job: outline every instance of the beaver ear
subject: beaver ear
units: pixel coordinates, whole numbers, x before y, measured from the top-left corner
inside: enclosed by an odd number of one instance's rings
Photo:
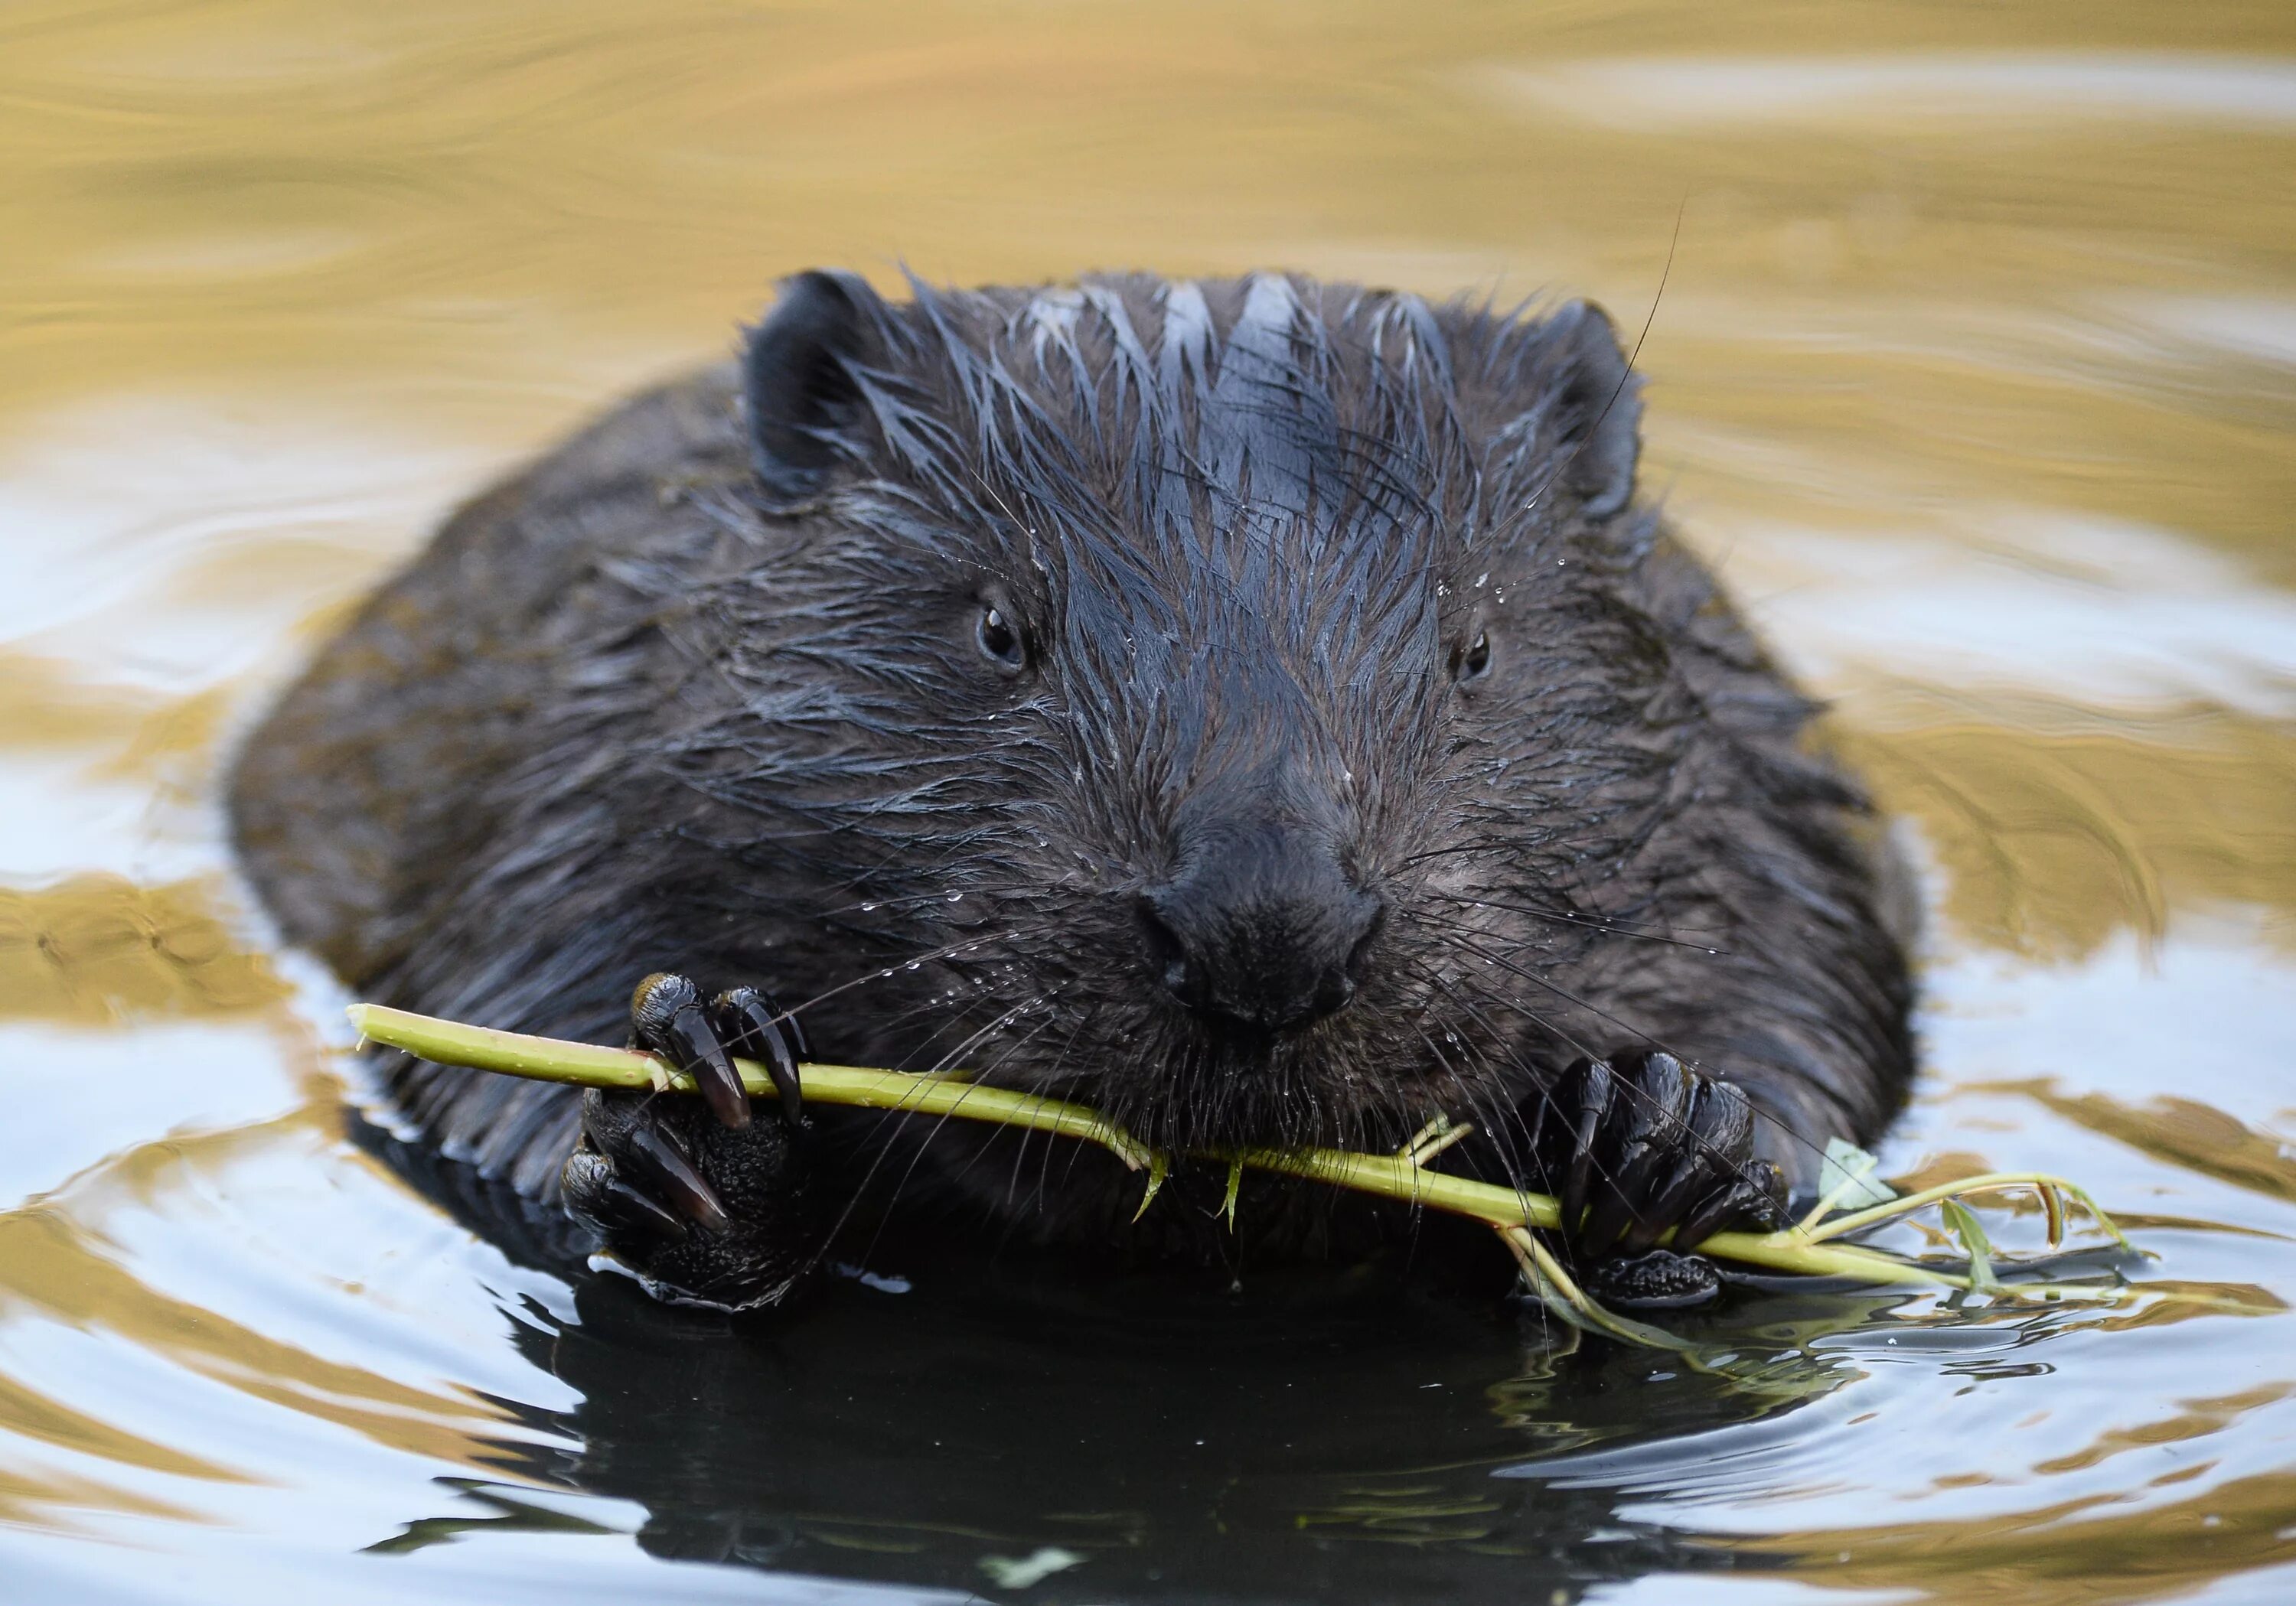
[[[750,335],[743,375],[753,465],[771,504],[783,509],[808,501],[824,491],[839,460],[857,455],[852,436],[866,407],[853,372],[877,353],[882,302],[864,281],[850,274],[812,270],[784,280],[780,297],[767,319]]]
[[[1577,496],[1587,517],[1604,519],[1624,509],[1632,496],[1639,450],[1640,377],[1632,374],[1610,319],[1601,309],[1581,300],[1562,307],[1547,324],[1558,390],[1552,402],[1552,427],[1556,432],[1556,471],[1562,484]]]

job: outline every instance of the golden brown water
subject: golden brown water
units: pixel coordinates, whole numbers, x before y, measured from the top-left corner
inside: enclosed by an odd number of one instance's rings
[[[0,12],[0,1600],[773,1598],[1234,1599],[2270,1601],[2296,1592],[2296,14],[2279,5],[1567,4],[17,4]],[[1756,1401],[1644,1356],[1544,1357],[1538,1337],[1448,1313],[1209,1307],[1126,1324],[1037,1288],[961,1299],[846,1286],[785,1336],[731,1338],[519,1266],[412,1192],[344,1134],[334,994],[264,945],[228,877],[211,789],[230,736],[327,622],[457,498],[630,383],[722,350],[779,274],[818,262],[964,282],[1136,265],[1183,273],[1281,265],[1433,292],[1583,291],[1637,325],[1679,241],[1642,361],[1652,375],[1649,478],[1795,663],[1837,701],[1844,738],[1935,867],[1924,1094],[1885,1156],[1906,1174],[1980,1161],[2055,1168],[2090,1183],[2160,1256],[2118,1305],[2046,1311],[1784,1298],[1735,1318],[1793,1383]],[[1076,1561],[1029,1585],[996,1557]]]

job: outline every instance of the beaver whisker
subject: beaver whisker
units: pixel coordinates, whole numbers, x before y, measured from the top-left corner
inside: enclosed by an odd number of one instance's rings
[[[1525,854],[1526,844],[1519,838],[1486,838],[1420,851],[1403,856],[1395,861],[1397,868],[1400,869],[1439,859],[1472,855],[1502,856],[1511,861],[1520,860]]]
[[[1000,1010],[1005,1007],[999,1000],[974,997],[952,1006],[935,995],[910,1004],[877,1024],[877,1036],[900,1042],[902,1052],[896,1055],[877,1054],[873,1057],[898,1060],[897,1068],[916,1074],[932,1074],[948,1069],[949,1051],[942,1051],[922,1069],[915,1061],[931,1051],[934,1042],[950,1032],[964,1032],[973,1024],[978,1012],[983,1009]],[[913,1040],[901,1037],[901,1029],[922,1020],[934,1022],[931,1030]]]
[[[875,1153],[859,1179],[838,1218],[840,1228],[860,1205],[883,1162],[909,1135],[909,1125],[918,1111],[903,1109],[890,1119],[876,1123],[870,1130],[868,1145]],[[931,1127],[910,1142],[910,1159],[882,1212],[889,1217],[933,1138],[955,1118],[946,1110],[936,1116]],[[1004,1025],[1045,1000],[1039,998],[1017,1005],[974,1034],[960,1049]],[[1005,1053],[987,1069],[994,1070],[1052,1023],[1048,1017],[1007,1047]],[[947,1068],[945,1060],[932,1069]]]
[[[988,1084],[1002,1068],[1056,1022],[1054,1017],[1046,1016],[1009,1043],[973,1077],[973,1080]],[[915,1145],[921,1156],[923,1147],[931,1142],[950,1118],[945,1115],[932,1128],[919,1136]],[[984,1031],[998,1029],[1028,1012],[1023,1007],[990,1024]],[[986,1150],[986,1144],[956,1171],[951,1180],[961,1180]],[[1025,1128],[1018,1136],[1018,1143],[1024,1147],[1030,1135]]]
[[[1518,1165],[1515,1148],[1504,1139],[1521,1131],[1522,1118],[1519,1108],[1505,1109],[1503,1118],[1496,1107],[1488,1102],[1483,1089],[1454,1073],[1454,1079],[1472,1117],[1479,1120],[1479,1130],[1490,1139],[1511,1186],[1525,1192],[1527,1175],[1535,1173],[1546,1181],[1534,1150],[1525,1152],[1529,1166]],[[1599,1151],[1589,1157],[1592,1170],[1606,1181],[1616,1183],[1617,1177],[1605,1158]],[[1534,1095],[1545,1109],[1554,1109],[1549,1087],[1543,1081],[1536,1086]],[[1437,1050],[1438,1061],[1449,1067]],[[1523,1135],[1535,1140],[1536,1134]]]
[[[1084,1011],[1054,1062],[1055,1068],[1064,1065],[1075,1050],[1077,1041],[1092,1023],[1100,1008],[1096,1004]],[[1046,1198],[1049,1185],[1049,1172],[1055,1149],[1047,1133],[1044,1156],[1036,1189],[1030,1197],[1033,1201],[1040,1202]],[[1006,1198],[1009,1203],[1013,1200],[1026,1152],[1028,1133],[1024,1131],[1016,1149],[1012,1169],[1007,1180]],[[1082,1145],[1066,1144],[1066,1166],[1073,1168],[1082,1151]]]
[[[1578,914],[1547,907],[1514,903],[1494,897],[1448,893],[1430,889],[1423,895],[1437,900],[1529,914],[1536,917],[1598,930],[1603,932],[1689,948],[1708,955],[1729,957],[1729,951],[1676,936],[1644,930],[1598,915]],[[1677,927],[1677,931],[1695,931],[1697,928]]]
[[[1532,1092],[1530,1096],[1543,1104],[1547,1097],[1546,1089],[1555,1068],[1540,1069],[1513,1038],[1515,1035],[1503,1031],[1472,998],[1459,995],[1439,977],[1431,979],[1435,987],[1473,1023],[1481,1028],[1482,1041],[1472,1045],[1488,1061],[1493,1047],[1505,1053],[1507,1069],[1522,1074]],[[1519,1099],[1511,1102],[1500,1114],[1494,1114],[1491,1107],[1484,1107],[1485,1131],[1496,1141],[1519,1135],[1528,1136]],[[1556,1030],[1533,1011],[1518,1010],[1537,1028],[1557,1036]],[[1462,1083],[1463,1091],[1480,1100],[1484,1091],[1472,1082]],[[1505,1151],[1509,1157],[1513,1152],[1511,1145]]]
[[[813,912],[816,918],[828,920],[840,915],[952,902],[952,891],[964,899],[980,899],[985,902],[1002,898],[1026,899],[1042,897],[1042,886],[989,886],[968,881],[962,887],[942,887],[911,894],[893,894],[876,896],[850,904],[816,907]]]
[[[1652,325],[1671,272],[1687,204],[1686,193],[1677,212],[1660,280],[1650,309],[1616,385],[1592,424],[1554,468],[1548,483],[1535,492],[1526,508],[1536,504],[1554,484],[1557,483],[1588,440],[1595,438],[1603,424],[1634,378],[1634,370]]]
[[[1042,1007],[1058,996],[1062,988],[1056,987],[1013,1006],[938,1058],[924,1074],[938,1074],[949,1070],[972,1045],[989,1033],[1001,1029],[1011,1021]],[[970,1070],[971,1080],[986,1080],[991,1072],[1004,1062],[1002,1059],[989,1066]]]
[[[1505,970],[1599,1016],[1637,1038],[1648,1047],[1669,1054],[1696,1069],[1695,1062],[1650,1033],[1621,1020],[1526,968],[1464,943],[1461,944]],[[1754,1118],[1771,1127],[1789,1142],[1805,1149],[1816,1159],[1824,1159],[1824,1149],[1794,1129],[1785,1118],[1754,1101],[1748,1101]],[[1578,1053],[1589,1059],[1609,1059],[1609,1055],[1594,1052],[1573,1036],[1568,1039]],[[1630,1082],[1622,1080],[1617,1086],[1629,1096],[1647,1100],[1648,1095]],[[1685,1133],[1686,1140],[1703,1148],[1705,1143],[1694,1133]],[[1494,995],[1497,1001],[1513,1007],[1520,1007],[1504,995]],[[1543,1088],[1538,1096],[1548,1096]]]
[[[910,968],[943,960],[970,949],[1003,939],[998,933],[972,933],[955,942],[903,958],[891,958],[842,983],[828,988],[783,1010],[783,1016],[794,1016],[852,989],[877,980],[886,979]]]

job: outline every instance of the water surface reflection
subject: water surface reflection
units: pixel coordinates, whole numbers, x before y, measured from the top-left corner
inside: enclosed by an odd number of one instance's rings
[[[2268,8],[2039,4],[1999,15],[1905,5],[1392,7],[717,4],[127,4],[94,11],[30,0],[0,27],[0,1575],[26,1601],[896,1599],[2265,1601],[2296,1593],[2296,24]],[[1742,1357],[1736,1380],[1554,1337],[1534,1318],[1360,1277],[1146,1282],[953,1244],[839,1282],[799,1322],[697,1321],[474,1233],[467,1178],[411,1190],[340,1105],[339,999],[307,963],[274,951],[232,886],[212,808],[218,754],[313,636],[458,497],[626,386],[720,350],[777,274],[820,261],[972,281],[1140,262],[1182,273],[1284,264],[1434,292],[1584,290],[1638,323],[1681,214],[1680,246],[1648,344],[1652,486],[1835,709],[1840,739],[1934,869],[1924,1092],[1885,1157],[1912,1176],[2015,1162],[2087,1180],[2159,1255],[2108,1305],[1743,1293],[1697,1331]]]

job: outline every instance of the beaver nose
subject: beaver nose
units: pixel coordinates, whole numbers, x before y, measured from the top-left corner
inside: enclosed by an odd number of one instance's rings
[[[1295,1032],[1341,1010],[1354,997],[1386,914],[1383,900],[1352,885],[1329,850],[1283,832],[1262,832],[1232,838],[1212,849],[1186,855],[1180,875],[1140,895],[1137,906],[1151,969],[1163,987],[1209,1026],[1250,1037]]]

